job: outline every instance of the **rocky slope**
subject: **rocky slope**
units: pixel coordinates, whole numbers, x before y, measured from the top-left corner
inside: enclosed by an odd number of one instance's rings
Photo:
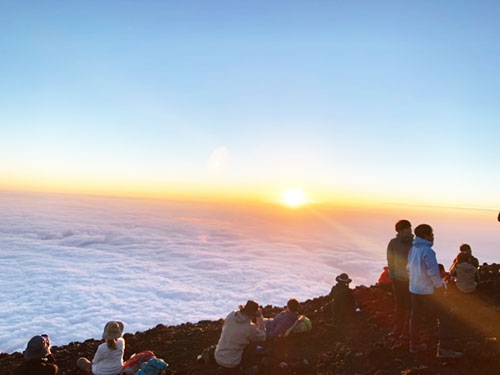
[[[454,313],[455,348],[463,351],[465,355],[463,359],[443,361],[435,358],[436,338],[435,330],[426,331],[426,340],[431,344],[427,351],[417,355],[409,354],[408,343],[389,336],[393,307],[392,295],[377,286],[356,288],[355,292],[361,311],[356,315],[354,324],[344,334],[332,323],[329,311],[330,299],[326,296],[308,300],[301,304],[301,312],[310,317],[313,323],[313,330],[305,334],[299,334],[265,345],[257,353],[254,363],[245,370],[249,374],[259,375],[282,374],[359,374],[382,375],[451,374],[455,375],[486,374],[500,374],[500,266],[493,264],[480,267],[481,279],[476,298],[464,304],[451,296],[448,301]],[[170,364],[169,374],[215,374],[215,368],[196,361],[196,357],[205,348],[217,342],[223,322],[219,321],[202,321],[195,324],[187,323],[176,326],[159,325],[145,332],[124,335],[127,344],[125,359],[135,352],[151,350]],[[83,375],[75,366],[77,358],[81,356],[91,358],[100,342],[93,339],[52,348],[60,368],[60,373],[64,375]],[[10,375],[23,359],[21,353],[0,354],[0,375]],[[267,305],[263,312],[266,317],[274,316],[281,309]]]

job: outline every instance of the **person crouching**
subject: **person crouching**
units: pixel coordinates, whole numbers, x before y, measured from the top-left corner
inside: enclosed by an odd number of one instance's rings
[[[247,346],[251,342],[261,342],[266,340],[266,333],[262,314],[262,310],[256,301],[248,300],[245,306],[240,306],[238,310],[233,311],[227,315],[224,322],[219,340],[214,354],[216,362],[218,365],[217,375],[229,375],[242,373],[241,367],[243,354]],[[256,323],[251,322],[254,318]]]

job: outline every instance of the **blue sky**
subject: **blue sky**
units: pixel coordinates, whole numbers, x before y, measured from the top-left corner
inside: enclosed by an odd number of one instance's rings
[[[118,192],[123,185],[131,186],[127,194],[191,192],[258,192],[261,197],[291,186],[300,186],[317,200],[349,199],[472,206],[499,206],[500,152],[499,100],[500,32],[496,16],[500,7],[494,2],[309,2],[141,2],[135,1],[61,2],[19,2],[0,5],[0,71],[0,177],[0,189],[33,189]],[[206,166],[213,152],[222,148],[228,150],[224,168],[216,173]]]

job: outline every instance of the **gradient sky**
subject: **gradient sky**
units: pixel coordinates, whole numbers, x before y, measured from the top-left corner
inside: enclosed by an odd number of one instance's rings
[[[173,197],[273,199],[285,188],[300,186],[310,199],[320,202],[388,202],[494,208],[500,206],[500,73],[500,33],[497,2],[473,1],[410,2],[360,1],[272,1],[188,1],[176,2],[154,1],[25,1],[0,3],[0,189]]]

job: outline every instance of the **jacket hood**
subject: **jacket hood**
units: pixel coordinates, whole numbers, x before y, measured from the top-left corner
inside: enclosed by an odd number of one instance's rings
[[[419,237],[416,237],[413,241],[413,245],[417,247],[431,247],[433,244],[433,242],[429,241]]]
[[[239,323],[243,323],[248,322],[251,320],[250,317],[240,311],[234,311],[233,315],[236,322]]]

